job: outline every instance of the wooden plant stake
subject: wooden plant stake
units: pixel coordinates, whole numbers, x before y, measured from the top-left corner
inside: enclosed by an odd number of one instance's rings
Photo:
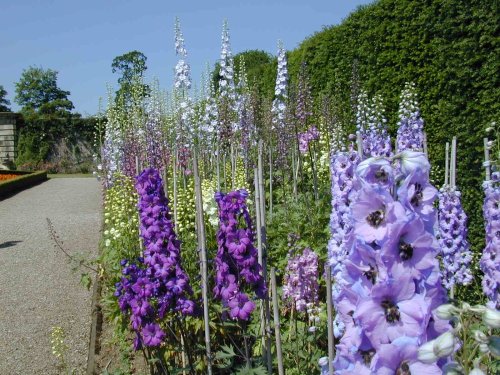
[[[449,161],[449,142],[446,142],[445,149],[445,176],[444,185],[447,186],[449,185],[449,172],[450,168]]]
[[[489,152],[488,143],[488,138],[484,138],[483,140],[484,146],[484,150],[485,160],[483,164],[484,168],[485,166],[486,177],[486,181],[488,181],[491,179],[490,162]]]
[[[273,310],[274,326],[276,345],[276,350],[278,365],[278,375],[284,375],[284,371],[282,354],[281,339],[280,328],[279,313],[278,298],[276,278],[276,272],[274,266],[271,270],[271,286],[272,294]]]
[[[356,136],[358,155],[359,153],[360,160],[364,160],[363,149],[363,143],[361,134],[358,130],[358,132],[356,132]]]
[[[334,344],[333,315],[332,288],[332,282],[331,267],[327,266],[325,271],[326,275],[327,301],[327,315],[328,323],[327,321],[328,333],[328,362],[329,374],[332,375],[334,374],[333,369],[333,362],[335,353]]]
[[[178,196],[177,175],[177,153],[175,150],[174,154],[173,163],[173,190],[174,205],[173,209],[174,215],[174,223],[177,227],[178,223],[178,209],[177,211],[178,203]]]
[[[207,374],[212,375],[212,361],[211,352],[209,319],[208,296],[208,279],[207,260],[206,245],[203,209],[201,186],[198,167],[197,157],[197,152],[195,147],[194,151],[193,164],[195,184],[195,188],[197,219],[197,232],[198,248],[200,252],[201,268],[201,274],[202,292],[204,317],[205,340],[207,360]]]

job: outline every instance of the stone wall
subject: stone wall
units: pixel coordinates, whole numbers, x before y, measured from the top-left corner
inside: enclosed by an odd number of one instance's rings
[[[12,164],[14,160],[17,155],[16,144],[16,125],[18,117],[17,113],[4,112],[0,112],[0,165],[7,165]]]

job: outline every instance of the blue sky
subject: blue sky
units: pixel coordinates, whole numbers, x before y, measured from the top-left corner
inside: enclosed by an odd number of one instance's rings
[[[58,80],[59,87],[70,92],[76,111],[85,115],[97,113],[99,97],[106,97],[106,84],[117,85],[117,75],[111,73],[111,63],[114,57],[136,49],[142,52],[147,56],[147,80],[158,78],[162,88],[170,89],[173,81],[173,69],[177,61],[174,48],[174,19],[179,16],[194,80],[198,83],[207,63],[213,65],[219,57],[220,51],[222,25],[224,18],[228,21],[233,54],[250,49],[259,49],[275,54],[278,38],[283,41],[286,49],[293,49],[306,37],[326,26],[337,24],[360,5],[373,2],[366,0],[216,0],[212,1],[192,0],[175,1],[171,0],[145,0],[141,1],[121,0],[19,0],[15,1],[1,0],[2,18],[0,25],[0,34],[2,42],[0,46],[0,83],[7,91],[14,111],[19,107],[14,103],[15,85],[24,69],[32,65],[59,71]]]

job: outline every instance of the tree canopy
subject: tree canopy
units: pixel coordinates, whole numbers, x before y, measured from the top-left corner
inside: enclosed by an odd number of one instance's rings
[[[58,71],[31,66],[22,72],[21,78],[16,84],[16,92],[15,101],[22,107],[21,112],[28,114],[36,113],[39,114],[52,114],[63,115],[67,114],[74,108],[73,104],[68,98],[71,92],[63,90],[58,87],[57,80]]]
[[[144,97],[149,95],[150,89],[148,85],[142,83],[147,66],[146,64],[147,58],[141,51],[134,50],[114,58],[111,65],[113,73],[117,73],[122,74],[118,80],[120,87],[116,93],[116,101],[129,105],[132,101],[133,87],[138,88],[140,97]]]
[[[0,87],[0,112],[10,112],[10,108],[8,106],[10,105],[10,101],[6,99],[7,93],[7,92],[1,84]]]

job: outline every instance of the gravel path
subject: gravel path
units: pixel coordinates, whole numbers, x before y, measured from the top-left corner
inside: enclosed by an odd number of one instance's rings
[[[51,350],[51,331],[54,326],[63,327],[66,337],[68,369],[75,369],[77,374],[85,373],[87,360],[91,322],[91,293],[79,284],[80,274],[72,272],[71,267],[63,253],[55,248],[48,234],[46,218],[51,220],[59,236],[71,254],[88,254],[94,257],[97,253],[101,222],[101,196],[99,183],[93,178],[56,178],[17,194],[0,202],[0,374],[64,374]]]

